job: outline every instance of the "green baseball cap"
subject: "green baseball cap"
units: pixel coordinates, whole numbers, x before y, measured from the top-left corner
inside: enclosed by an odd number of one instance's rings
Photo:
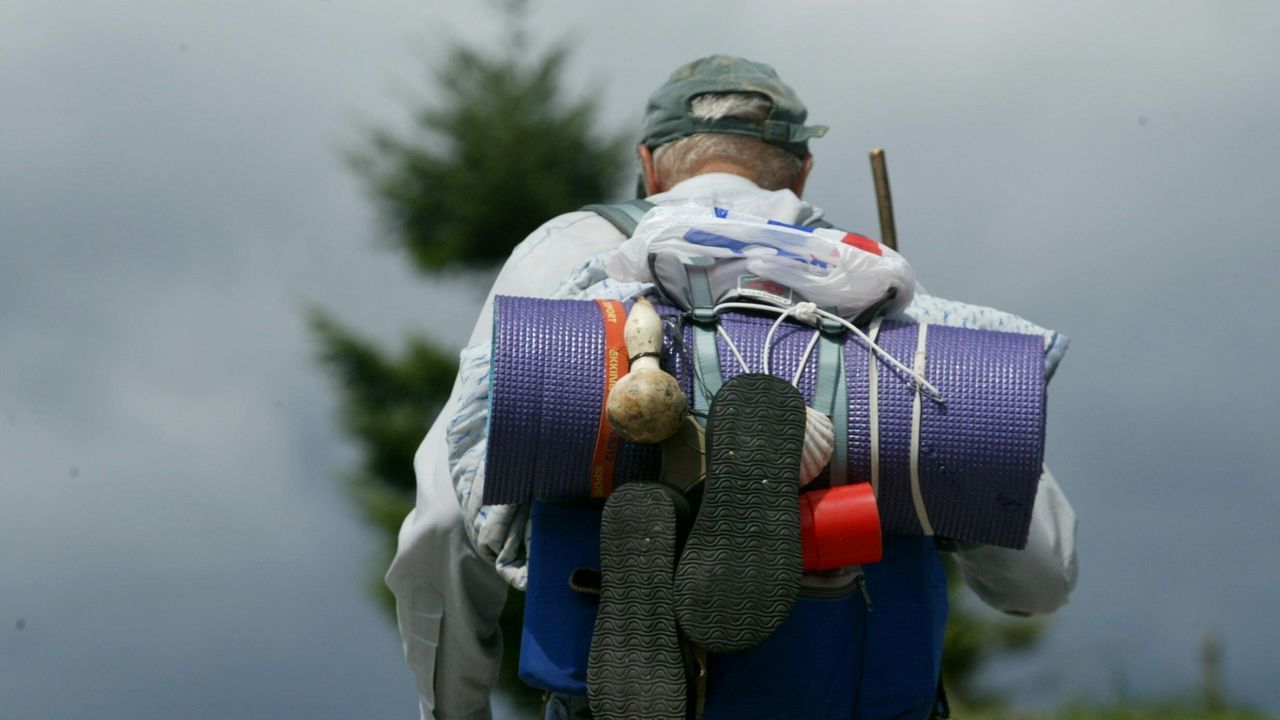
[[[759,138],[801,157],[808,154],[808,139],[825,136],[828,126],[804,126],[807,110],[794,91],[780,79],[773,68],[765,64],[722,55],[714,55],[691,62],[677,69],[671,76],[649,99],[642,127],[641,144],[652,148],[689,135],[706,132],[739,134]],[[695,118],[691,113],[691,102],[695,97],[712,93],[755,93],[767,97],[772,103],[771,113],[765,121],[758,121],[727,117],[712,120]]]

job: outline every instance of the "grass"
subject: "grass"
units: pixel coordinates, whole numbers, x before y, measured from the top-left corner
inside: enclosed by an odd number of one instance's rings
[[[1158,701],[1103,704],[1088,702],[1071,703],[1058,710],[1043,712],[1035,712],[1012,710],[978,710],[954,707],[951,716],[957,720],[1274,720],[1274,715],[1244,708],[1232,708],[1217,710],[1206,710],[1200,702],[1183,700],[1162,700]]]

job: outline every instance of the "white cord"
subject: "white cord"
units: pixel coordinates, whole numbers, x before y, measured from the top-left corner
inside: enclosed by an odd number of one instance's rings
[[[917,385],[913,400],[912,421],[911,428],[909,465],[911,492],[914,507],[923,533],[928,537],[935,534],[926,510],[921,491],[919,471],[919,460],[921,440],[921,424],[922,408],[920,388]],[[914,356],[914,369],[919,373],[924,374],[926,366],[926,349],[927,323],[919,323],[918,328],[918,337],[916,350]]]
[[[868,406],[870,433],[870,464],[872,492],[875,497],[879,499],[879,456],[880,444],[879,435],[878,366],[874,352],[869,354],[869,369],[868,373],[869,399]],[[870,339],[874,342],[878,335],[882,322],[882,318],[876,318],[870,325]]]
[[[791,381],[792,385],[798,387],[799,380],[818,340],[820,335],[820,331],[815,331],[802,355],[799,365]],[[732,339],[722,325],[717,324],[717,332],[724,340],[737,361],[745,374],[751,372],[740,351]],[[762,372],[769,374],[768,359],[768,351],[771,343],[773,332],[777,327],[789,314],[785,313],[780,316],[767,335],[762,352]],[[801,313],[791,313],[798,317],[802,317]]]
[[[739,309],[774,312],[780,315],[766,337],[763,361],[764,372],[768,373],[767,358],[767,350],[775,329],[787,316],[794,316],[806,322],[816,322],[816,318],[826,318],[837,322],[860,338],[869,350],[904,374],[912,378],[914,387],[925,390],[933,400],[941,403],[945,401],[939,390],[929,382],[923,375],[906,366],[880,347],[858,328],[846,319],[817,307],[812,303],[800,303],[790,308],[784,309],[761,304],[738,302],[727,302],[716,305],[713,309],[713,313],[718,315],[723,309]]]
[[[820,336],[820,331],[815,330],[801,358],[801,360],[791,381],[792,385],[798,387],[799,380],[815,347]]]
[[[719,334],[725,341],[733,354],[738,361],[741,368],[744,373],[750,373],[750,370],[736,345],[721,324],[717,323],[717,330]]]
[[[819,316],[817,315],[818,309],[814,303],[802,302],[783,310],[768,332],[761,351],[761,361],[764,374],[769,374],[769,351],[772,343],[772,339],[777,329],[787,317],[794,316],[800,321],[815,325]],[[817,338],[817,331],[814,336],[800,363],[800,369],[804,367],[807,362],[809,354]],[[795,385],[799,377],[797,372],[796,380],[791,384]]]
[[[800,355],[800,366],[796,370],[796,374],[791,376],[791,384],[795,387],[800,387],[800,375],[804,375],[804,366],[809,363],[809,357],[813,355],[813,348],[818,345],[818,337],[820,333],[814,330],[813,337],[809,339],[809,345],[804,348],[804,355]],[[724,345],[728,345],[728,348],[744,373],[750,373],[751,369],[746,366],[746,360],[742,359],[742,355],[733,339],[724,330],[724,325],[716,325],[716,330],[724,340]],[[768,374],[768,367],[763,371]]]

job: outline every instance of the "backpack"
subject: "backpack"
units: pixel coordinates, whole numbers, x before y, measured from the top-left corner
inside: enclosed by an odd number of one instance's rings
[[[791,615],[767,640],[742,652],[706,655],[698,705],[702,720],[724,720],[741,718],[828,720],[947,717],[940,681],[941,652],[948,608],[947,578],[932,537],[888,534],[884,539],[883,561],[860,568],[806,576]],[[599,503],[534,501],[531,509],[528,578],[518,674],[527,684],[551,692],[585,696],[587,664],[598,599],[601,507]],[[641,199],[618,204],[586,206],[628,236],[651,205]],[[714,348],[714,323],[710,332],[694,332],[694,353],[704,372],[718,376],[716,352],[705,353],[707,336]],[[709,277],[690,274],[690,299],[695,308],[714,304]],[[693,404],[705,408],[710,398],[694,396]]]

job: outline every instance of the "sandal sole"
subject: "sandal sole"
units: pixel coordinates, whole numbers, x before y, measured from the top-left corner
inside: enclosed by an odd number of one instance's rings
[[[677,537],[676,513],[673,502],[659,487],[644,483],[630,483],[615,489],[605,506],[601,528],[602,585],[600,602],[593,633],[588,664],[588,695],[593,716],[599,720],[685,720],[687,711],[687,678],[674,611],[673,575]]]
[[[744,650],[764,640],[784,622],[794,605],[802,577],[802,558],[799,526],[798,475],[805,430],[805,404],[797,389],[784,381],[769,375],[743,374],[726,383],[712,399],[707,426],[707,477],[703,499],[676,571],[676,612],[682,634],[710,651],[722,653]]]

